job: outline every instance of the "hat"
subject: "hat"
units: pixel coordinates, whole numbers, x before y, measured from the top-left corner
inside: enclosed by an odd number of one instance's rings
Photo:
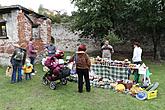
[[[86,51],[86,45],[82,44],[80,46],[79,44],[78,51]]]
[[[27,67],[31,66],[31,63],[27,63],[26,65]]]
[[[147,93],[145,91],[141,91],[136,94],[136,98],[139,100],[145,100],[147,97]]]

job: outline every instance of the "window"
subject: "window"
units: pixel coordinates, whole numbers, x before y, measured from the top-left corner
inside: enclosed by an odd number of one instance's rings
[[[39,39],[40,37],[40,28],[38,27],[36,28],[32,28],[33,36],[31,36],[35,39]]]
[[[0,20],[0,38],[7,38],[6,27],[6,21],[2,20]]]

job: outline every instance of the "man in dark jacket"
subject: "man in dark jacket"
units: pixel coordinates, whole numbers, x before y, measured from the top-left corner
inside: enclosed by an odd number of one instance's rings
[[[13,67],[13,70],[11,79],[11,83],[16,83],[16,74],[18,68],[18,73],[17,82],[22,81],[22,66],[24,65],[26,57],[26,50],[20,47],[20,45],[16,44],[14,44],[15,49],[16,48],[12,56],[11,55],[11,60],[10,61]]]

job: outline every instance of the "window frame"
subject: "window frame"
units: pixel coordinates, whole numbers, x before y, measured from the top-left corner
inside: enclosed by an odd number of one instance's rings
[[[41,39],[40,30],[40,26],[35,26],[33,27],[32,28],[32,38],[35,39]],[[39,37],[35,37],[34,34],[34,29],[38,31],[36,32],[35,30],[35,32],[38,36]]]
[[[0,39],[8,39],[7,35],[6,22],[5,20],[1,19],[0,20]],[[3,28],[4,25],[4,30]],[[4,31],[4,32],[3,33],[3,31]],[[3,34],[4,33],[6,34]]]

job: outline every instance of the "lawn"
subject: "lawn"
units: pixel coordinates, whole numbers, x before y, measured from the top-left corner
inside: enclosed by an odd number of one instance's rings
[[[69,82],[66,86],[60,85],[59,84],[56,90],[50,90],[48,87],[41,84],[41,79],[44,73],[42,70],[42,66],[41,65],[37,65],[37,71],[38,71],[36,76],[34,76],[32,80],[23,80],[22,82],[14,84],[10,84],[10,78],[5,77],[5,67],[0,67],[0,110],[164,110],[165,108],[165,85],[164,87],[165,79],[165,64],[155,64],[151,62],[146,62],[150,69],[153,74],[151,77],[151,81],[154,82],[158,81],[160,85],[158,89],[158,96],[157,98],[152,100],[140,101],[128,95],[117,93],[116,93],[110,89],[92,88],[91,92],[89,93],[85,92],[81,94],[77,92],[77,84],[73,82]]]

